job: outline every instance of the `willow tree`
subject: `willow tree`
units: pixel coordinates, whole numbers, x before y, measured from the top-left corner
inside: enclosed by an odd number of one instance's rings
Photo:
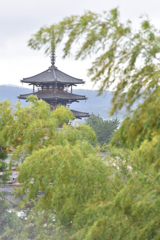
[[[64,51],[64,57],[70,54],[72,45],[81,38],[75,58],[84,58],[91,54],[96,54],[89,73],[93,83],[100,82],[99,94],[106,89],[114,84],[115,89],[111,114],[126,105],[129,109],[140,96],[143,100],[134,111],[129,115],[115,134],[113,144],[122,147],[118,150],[110,147],[108,156],[102,160],[98,151],[88,142],[95,140],[95,135],[89,126],[83,125],[74,128],[65,123],[73,118],[72,113],[62,106],[51,112],[49,106],[44,102],[31,97],[29,106],[22,107],[19,103],[14,111],[6,100],[0,106],[0,142],[12,146],[13,152],[11,162],[19,167],[19,181],[22,185],[15,194],[22,199],[21,205],[27,215],[27,221],[17,228],[7,227],[4,235],[10,239],[81,239],[85,240],[98,239],[159,239],[160,205],[159,184],[160,150],[159,77],[160,32],[152,26],[149,20],[142,20],[140,27],[137,31],[132,31],[131,22],[121,23],[118,9],[113,9],[109,13],[97,14],[87,11],[83,16],[73,16],[66,18],[62,21],[47,28],[41,28],[28,43],[34,49],[39,49],[45,45],[48,53],[54,49],[58,43],[65,40]],[[61,129],[57,129],[59,125],[63,125]]]
[[[133,30],[131,21],[121,23],[119,9],[114,9],[110,11],[98,14],[88,11],[80,16],[71,16],[64,19],[60,22],[45,28],[41,28],[29,41],[29,46],[33,49],[39,49],[46,46],[46,53],[51,52],[60,42],[64,42],[64,57],[69,56],[72,51],[72,46],[78,42],[75,59],[85,59],[89,55],[93,59],[91,68],[88,71],[89,76],[94,84],[99,83],[99,95],[103,91],[113,86],[114,90],[114,95],[112,101],[111,115],[123,107],[129,108],[141,98],[140,104],[136,107],[135,111],[130,111],[121,126],[115,134],[112,143],[117,146],[123,147],[128,150],[114,150],[113,157],[115,156],[114,161],[110,161],[109,167],[114,163],[115,168],[112,175],[108,174],[109,177],[107,186],[112,187],[115,194],[110,199],[105,196],[107,200],[105,201],[100,197],[100,201],[96,203],[89,199],[90,204],[86,205],[84,209],[74,220],[72,225],[76,230],[72,236],[73,239],[159,239],[159,214],[160,209],[159,202],[159,180],[160,154],[160,113],[159,109],[160,95],[159,79],[160,75],[160,31],[153,26],[148,18],[142,16],[139,29]],[[127,162],[124,168],[123,162]],[[103,194],[107,191],[103,189]],[[120,174],[124,171],[123,176]]]
[[[148,95],[152,94],[159,85],[160,67],[159,63],[160,43],[160,32],[152,25],[148,19],[142,17],[140,28],[134,32],[131,21],[121,22],[118,9],[112,9],[111,11],[98,14],[88,11],[87,11],[82,15],[75,15],[65,18],[61,21],[48,27],[42,28],[36,33],[32,37],[29,41],[28,45],[33,49],[37,49],[38,50],[43,47],[46,47],[45,53],[50,53],[60,42],[64,43],[63,53],[65,57],[70,55],[72,51],[72,46],[78,42],[77,46],[77,50],[75,54],[75,59],[84,59],[92,55],[92,64],[90,69],[88,69],[88,74],[91,80],[94,84],[99,83],[99,93],[109,88],[113,85],[115,92],[112,101],[113,105],[111,110],[111,114],[125,105],[129,108],[140,96],[144,97],[146,99]]]
[[[105,233],[100,223],[103,219],[108,221],[107,215],[112,217],[112,207],[114,207],[114,200],[121,190],[125,187],[126,183],[132,176],[127,169],[127,164],[128,156],[123,153],[122,157],[123,161],[115,163],[116,159],[101,160],[98,149],[91,145],[89,141],[96,141],[95,134],[91,128],[84,124],[77,127],[73,127],[66,123],[74,118],[71,112],[67,107],[60,106],[54,111],[50,112],[50,106],[42,100],[38,101],[35,97],[30,97],[28,106],[22,107],[19,103],[13,108],[9,102],[5,101],[0,104],[0,115],[1,119],[0,126],[0,140],[3,140],[12,150],[11,164],[16,166],[19,171],[18,181],[22,186],[15,189],[15,196],[21,200],[19,208],[23,210],[24,216],[19,221],[15,218],[14,225],[6,225],[6,227],[1,237],[13,240],[22,239],[87,239],[105,239],[107,233],[111,239],[110,230]],[[114,217],[110,219],[114,223]],[[60,124],[63,127],[59,128]]]
[[[39,49],[46,46],[46,53],[50,53],[60,42],[64,43],[63,53],[64,57],[69,56],[72,51],[72,46],[77,43],[77,50],[75,54],[75,59],[84,59],[92,55],[92,65],[88,72],[89,76],[94,84],[99,83],[99,95],[103,91],[113,86],[115,91],[112,100],[112,107],[110,111],[111,115],[125,106],[129,110],[128,115],[122,125],[116,133],[112,142],[118,146],[123,146],[132,149],[141,147],[142,142],[148,146],[154,146],[154,151],[159,152],[156,149],[158,142],[157,141],[160,131],[160,116],[159,112],[160,92],[159,80],[160,76],[160,31],[154,27],[148,17],[143,16],[141,17],[139,29],[134,30],[132,26],[132,22],[129,20],[123,23],[120,18],[120,14],[117,8],[107,12],[103,12],[102,14],[98,14],[88,11],[79,16],[75,15],[67,17],[60,22],[45,28],[42,28],[36,33],[32,37],[29,41],[29,46],[33,49]],[[135,102],[137,105],[135,111],[130,111],[131,107]],[[157,144],[150,144],[153,139],[157,142]],[[137,103],[140,98],[140,104]]]
[[[8,100],[0,104],[0,115],[1,119],[0,126],[0,140],[12,148],[12,153],[10,166],[15,165],[19,173],[19,182],[22,183],[22,188],[16,189],[16,197],[22,197],[21,206],[27,216],[27,223],[24,218],[22,225],[17,228],[7,227],[6,232],[2,235],[10,239],[23,238],[29,238],[38,239],[44,235],[46,239],[51,234],[59,227],[65,227],[69,226],[76,213],[82,210],[86,201],[92,198],[94,194],[98,191],[98,187],[103,183],[100,176],[106,174],[102,167],[102,163],[96,160],[99,159],[95,149],[90,145],[89,140],[96,141],[96,136],[89,126],[84,124],[77,127],[73,127],[66,123],[74,118],[70,110],[66,107],[60,106],[54,111],[50,112],[50,106],[43,101],[38,101],[33,97],[29,98],[30,104],[23,108],[19,102],[16,107],[12,107]],[[38,195],[39,191],[43,194]],[[27,206],[27,210],[23,207]],[[59,128],[60,124],[63,127]],[[53,222],[53,217],[56,220]]]
[[[159,165],[154,163],[160,151],[154,151],[159,138],[154,138],[147,150],[143,144],[138,150],[133,152],[129,150],[125,151],[122,149],[110,149],[109,154],[105,159],[101,159],[97,148],[95,148],[90,144],[90,140],[95,141],[95,135],[91,128],[85,124],[77,127],[72,127],[65,123],[73,118],[73,116],[69,109],[62,106],[51,112],[48,104],[31,97],[29,106],[23,107],[19,104],[13,110],[11,105],[6,101],[0,105],[0,139],[9,146],[12,147],[12,164],[16,164],[19,171],[19,175],[18,180],[22,187],[16,189],[16,196],[21,199],[20,206],[25,214],[21,221],[14,220],[15,225],[7,225],[1,237],[13,240],[22,239],[33,239],[37,240],[42,239],[67,239],[81,239],[85,240],[98,239],[159,239],[159,224],[160,218],[158,214],[160,210],[159,201]],[[153,161],[149,161],[152,153],[154,153]],[[58,129],[61,123],[62,128]]]

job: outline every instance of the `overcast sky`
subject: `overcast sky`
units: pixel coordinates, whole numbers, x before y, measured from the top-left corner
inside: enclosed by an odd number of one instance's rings
[[[47,69],[50,65],[50,58],[44,55],[43,50],[39,51],[32,50],[27,46],[27,42],[31,37],[31,35],[38,31],[41,26],[48,26],[61,20],[65,17],[75,14],[83,14],[85,9],[100,13],[105,10],[107,11],[118,6],[120,10],[122,20],[130,19],[134,23],[134,27],[138,26],[140,14],[148,14],[153,23],[159,28],[160,18],[160,0],[154,0],[150,1],[142,0],[114,0],[110,1],[104,0],[33,0],[0,0],[0,75],[0,84],[8,84],[21,85],[19,81],[25,77],[29,77],[39,73]],[[87,82],[83,88],[92,89],[92,85],[87,77],[87,67],[89,67],[90,61],[88,60],[83,62],[79,61],[75,61],[71,58],[62,59],[61,45],[57,52],[56,65],[60,70],[77,78],[82,78]]]

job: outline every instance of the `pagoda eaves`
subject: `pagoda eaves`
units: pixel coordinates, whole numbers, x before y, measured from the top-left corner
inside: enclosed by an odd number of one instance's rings
[[[58,83],[66,85],[71,85],[82,84],[86,83],[81,79],[75,78],[69,75],[64,73],[56,68],[56,67],[53,66],[48,69],[38,74],[31,77],[26,78],[22,78],[24,79],[20,81],[23,83],[28,83],[36,85],[42,85],[49,84]]]
[[[69,103],[80,100],[87,100],[87,98],[85,96],[81,95],[73,94],[66,92],[58,92],[60,93],[56,92],[55,93],[52,91],[38,91],[38,92],[27,94],[20,95],[18,98],[21,99],[27,99],[28,96],[32,95],[36,95],[38,99],[42,99],[48,102],[48,101],[52,101],[56,100],[56,103],[60,104],[60,101],[64,101],[66,102],[65,105],[68,103]]]
[[[89,117],[90,116],[89,113],[77,111],[71,109],[72,112],[75,117],[80,119],[85,117]]]

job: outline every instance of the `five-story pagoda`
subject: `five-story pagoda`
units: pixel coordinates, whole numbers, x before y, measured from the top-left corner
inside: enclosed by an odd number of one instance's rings
[[[28,83],[29,85],[33,85],[33,93],[25,94],[19,96],[18,98],[21,99],[26,99],[30,95],[36,95],[38,99],[41,99],[47,102],[51,106],[51,110],[55,109],[57,105],[61,104],[62,105],[67,106],[67,105],[72,103],[73,102],[77,102],[80,100],[87,100],[86,96],[79,95],[75,94],[72,93],[72,88],[73,86],[77,86],[77,84],[84,84],[85,82],[81,79],[75,78],[62,72],[62,71],[58,70],[56,66],[55,65],[55,52],[52,52],[51,59],[51,67],[48,69],[38,74],[28,78],[23,78],[22,83]],[[77,118],[89,117],[90,116],[88,113],[71,110],[74,116]],[[38,91],[35,92],[35,86],[38,87]],[[68,91],[69,86],[71,89],[70,94]]]

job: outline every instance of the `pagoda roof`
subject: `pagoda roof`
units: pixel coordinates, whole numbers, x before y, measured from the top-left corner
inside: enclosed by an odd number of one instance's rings
[[[38,74],[27,78],[22,78],[24,79],[20,81],[23,83],[40,84],[58,83],[67,84],[84,84],[85,82],[81,79],[75,78],[59,70],[54,66],[51,66],[50,68]]]
[[[87,99],[86,96],[74,94],[66,92],[65,95],[63,91],[63,93],[55,93],[52,91],[38,91],[38,92],[27,94],[20,95],[18,98],[21,99],[27,99],[28,96],[32,95],[36,95],[38,99],[50,100],[54,99],[65,100],[85,100]]]
[[[89,113],[83,112],[72,110],[71,110],[74,116],[77,118],[89,117],[91,115]]]

